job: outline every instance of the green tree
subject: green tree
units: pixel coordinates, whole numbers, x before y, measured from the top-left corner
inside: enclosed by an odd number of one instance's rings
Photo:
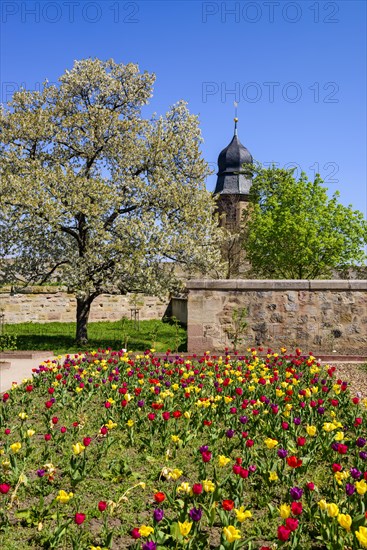
[[[294,177],[294,170],[286,170],[273,167],[266,169],[260,166],[255,168],[253,183],[250,193],[250,204],[246,216],[244,243],[247,258],[252,266],[252,272],[256,277],[302,279],[329,278],[335,270],[342,270],[362,263],[367,258],[363,248],[367,241],[367,224],[361,212],[353,210],[351,206],[346,207],[338,202],[338,191],[330,199],[319,175],[311,182],[303,172],[298,180]]]
[[[221,237],[214,215],[215,203],[203,184],[209,170],[200,153],[201,137],[197,117],[190,113],[182,100],[174,106],[162,117],[143,118],[142,110],[149,102],[155,77],[147,72],[141,73],[135,64],[117,64],[111,60],[88,59],[79,61],[61,76],[58,85],[45,85],[42,91],[33,92],[22,90],[14,94],[12,101],[0,111],[0,253],[4,259],[0,271],[7,280],[19,277],[29,283],[40,283],[57,274],[77,296],[77,342],[87,343],[87,324],[91,303],[100,294],[113,291],[157,293],[171,291],[178,285],[174,273],[174,263],[184,264],[186,270],[206,272],[219,262],[218,248],[214,243]]]

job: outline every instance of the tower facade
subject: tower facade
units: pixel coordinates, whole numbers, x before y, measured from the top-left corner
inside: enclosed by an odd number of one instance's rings
[[[226,242],[223,245],[222,252],[223,258],[227,265],[227,270],[226,277],[231,278],[239,275],[241,267],[249,268],[243,261],[243,255],[239,236],[244,209],[248,206],[250,188],[252,183],[252,178],[250,167],[253,163],[253,157],[246,147],[242,145],[238,137],[237,126],[238,119],[235,118],[234,136],[228,146],[220,152],[218,159],[218,170],[216,187],[214,193],[217,197],[217,207],[220,218],[220,225],[227,229],[228,235]]]

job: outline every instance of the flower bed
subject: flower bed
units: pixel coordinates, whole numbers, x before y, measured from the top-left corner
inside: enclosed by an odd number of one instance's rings
[[[170,548],[239,548],[350,549],[367,548],[367,448],[366,441],[367,401],[351,396],[345,382],[337,377],[334,367],[320,365],[312,355],[292,354],[252,349],[244,356],[209,356],[185,358],[168,355],[158,359],[150,351],[140,356],[104,350],[44,362],[29,380],[2,395],[0,423],[1,436],[0,459],[0,544],[5,548],[71,548],[75,549],[132,548],[147,550]]]

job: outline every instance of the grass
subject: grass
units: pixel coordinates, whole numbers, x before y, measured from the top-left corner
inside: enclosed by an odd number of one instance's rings
[[[74,353],[89,349],[107,348],[118,349],[125,348],[143,351],[147,349],[153,348],[160,352],[164,352],[168,349],[175,351],[185,351],[187,339],[186,330],[180,326],[177,322],[156,320],[140,321],[139,327],[132,321],[124,318],[122,320],[111,322],[92,322],[88,324],[88,331],[89,343],[85,349],[75,343],[75,334],[76,328],[75,323],[26,323],[6,325],[5,329],[6,333],[17,336],[17,350],[52,350],[55,354]]]

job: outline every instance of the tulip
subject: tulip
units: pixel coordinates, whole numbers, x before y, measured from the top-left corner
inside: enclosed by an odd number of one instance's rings
[[[189,515],[192,520],[196,522],[200,521],[200,520],[202,516],[202,511],[199,507],[199,509],[195,508],[193,508],[189,511]]]
[[[19,442],[17,442],[10,445],[10,448],[14,454],[18,453],[20,450],[22,446],[23,445]]]
[[[361,526],[360,526],[358,531],[355,531],[355,533],[356,537],[363,548],[367,548],[367,527]]]
[[[244,506],[241,506],[239,509],[235,509],[236,519],[241,523],[242,523],[247,519],[252,517],[252,515],[250,511],[249,510],[245,510]]]
[[[229,511],[233,509],[234,507],[234,501],[232,500],[223,500],[222,503],[222,508],[227,511]]]
[[[342,527],[348,531],[350,531],[352,520],[351,516],[348,514],[338,514],[338,521],[341,526]]]
[[[154,510],[153,515],[154,519],[156,522],[160,522],[163,519],[164,515],[164,510],[158,508]]]
[[[139,528],[139,532],[142,537],[147,537],[152,533],[154,533],[154,528],[150,526],[143,525]]]
[[[279,508],[279,512],[282,519],[287,519],[290,515],[291,511],[291,507],[288,505],[284,503]]]
[[[282,525],[278,527],[278,531],[277,535],[279,540],[281,541],[285,541],[289,539],[291,531],[286,526]]]
[[[64,490],[60,490],[58,495],[56,498],[57,501],[63,504],[68,503],[70,499],[74,496],[72,492],[68,493],[67,494]]]
[[[138,528],[133,528],[130,533],[132,537],[132,538],[137,539],[141,538],[141,536],[140,532]]]
[[[223,532],[224,536],[229,543],[232,543],[242,538],[241,537],[240,530],[231,525],[228,526],[223,528]]]
[[[338,516],[339,512],[339,509],[337,505],[333,503],[329,503],[328,505],[327,503],[327,513],[329,517],[334,517]]]
[[[74,517],[74,520],[77,525],[81,525],[85,520],[86,519],[86,515],[82,513],[76,513]]]
[[[185,520],[185,522],[181,523],[182,522],[178,522],[179,529],[182,536],[187,536],[189,533],[192,527],[193,523]]]
[[[1,485],[0,483],[0,493],[3,494],[7,494],[9,491],[11,487],[10,485],[6,483],[2,483]]]

